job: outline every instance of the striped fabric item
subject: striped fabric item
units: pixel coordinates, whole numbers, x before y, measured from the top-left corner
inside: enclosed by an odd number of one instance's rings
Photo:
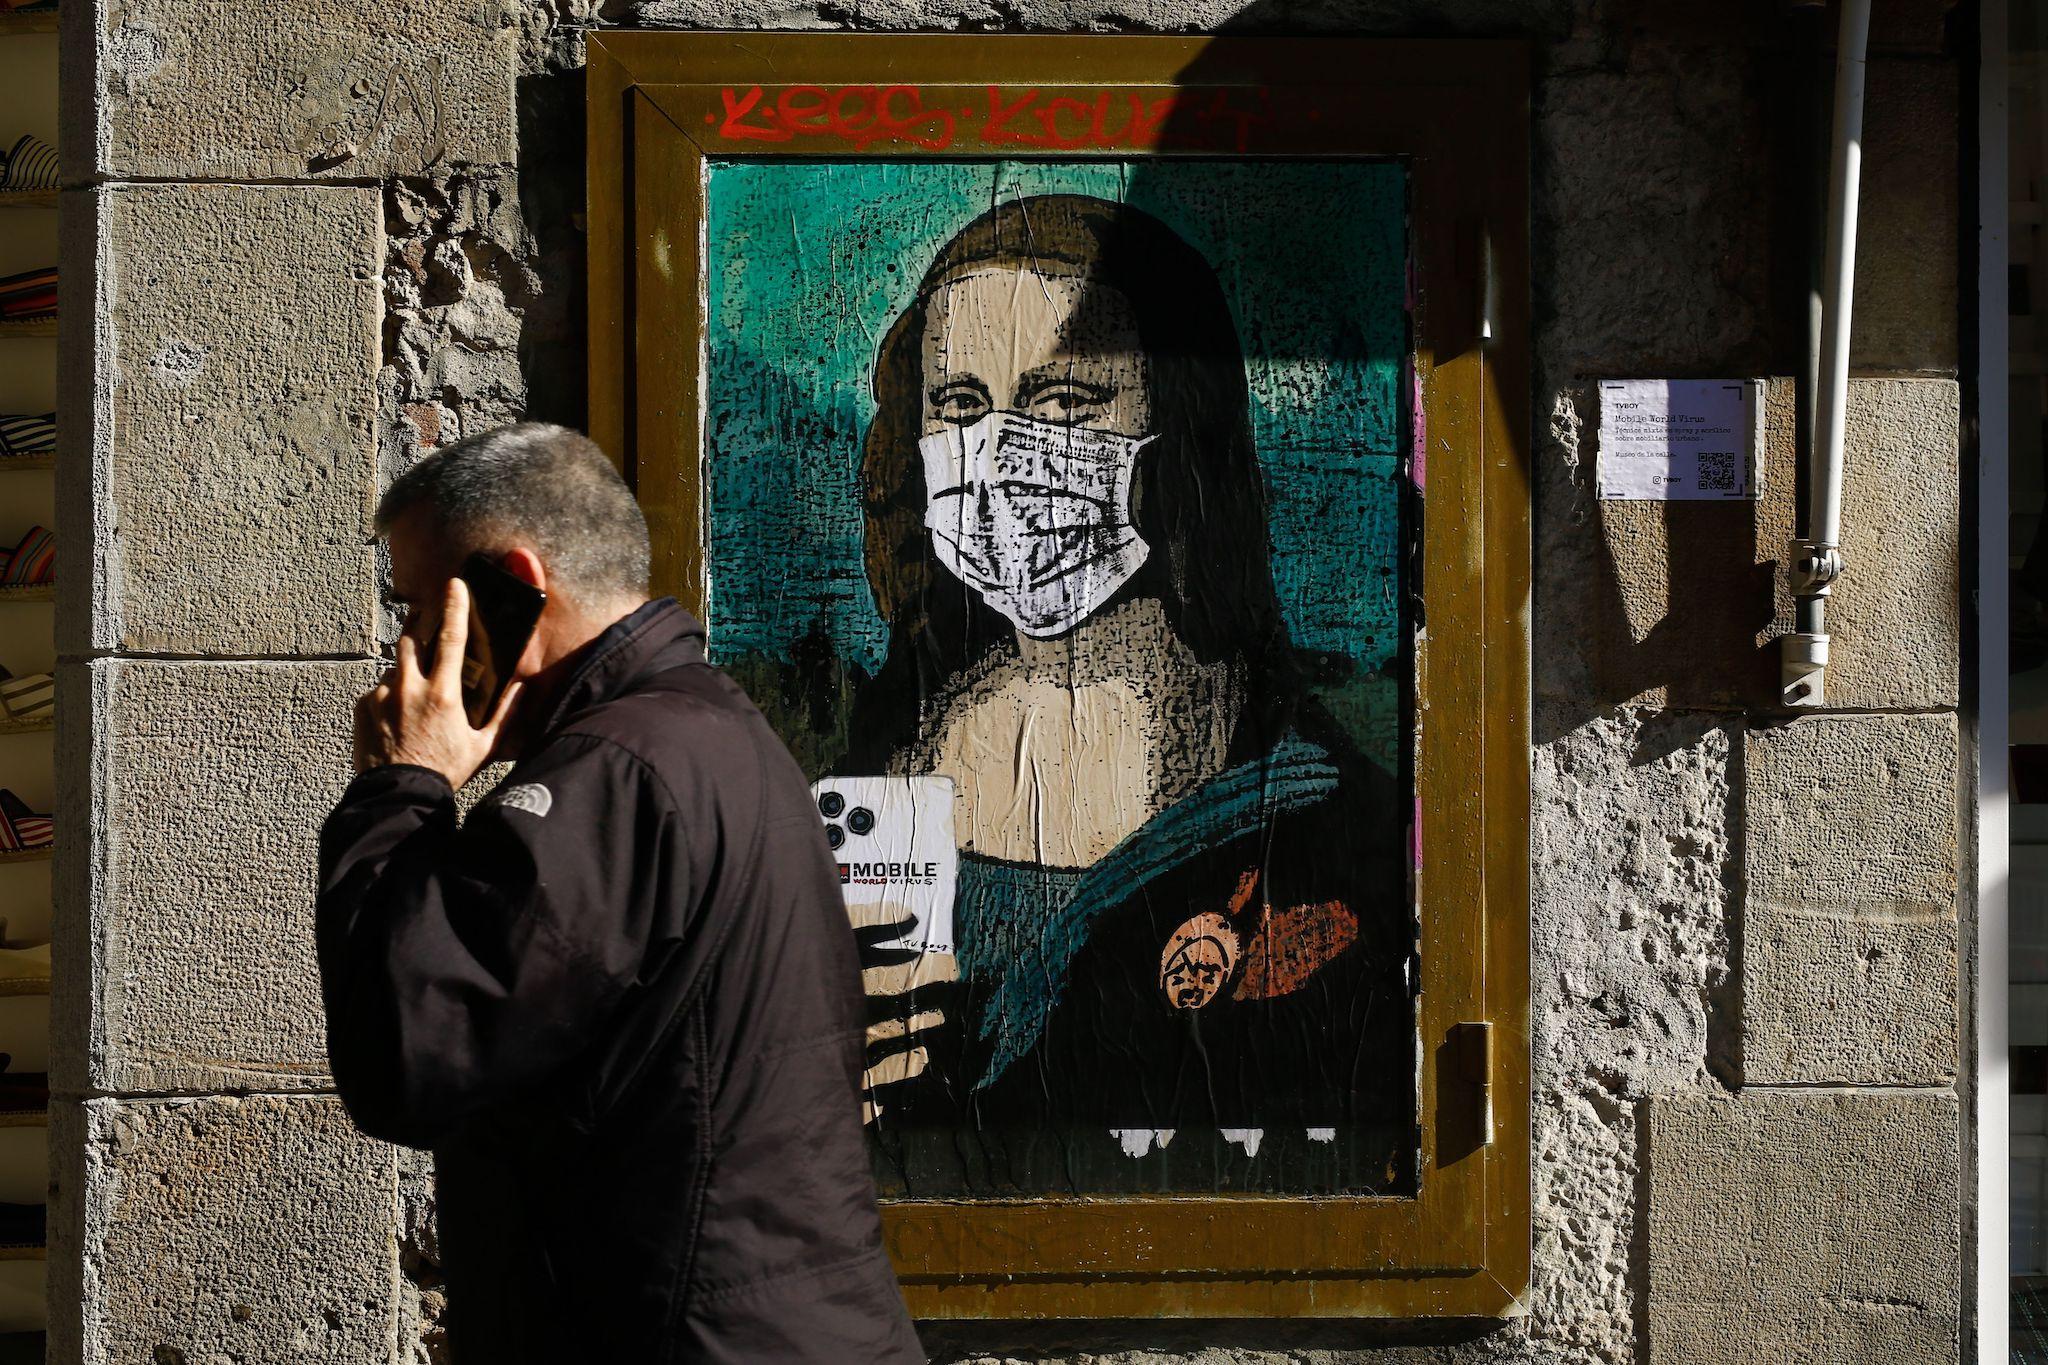
[[[50,317],[55,315],[58,305],[57,291],[54,286],[47,289],[0,298],[0,319],[23,321]]]
[[[48,720],[54,715],[55,703],[54,674],[46,673],[15,677],[0,667],[0,709],[9,719],[19,722],[38,722]]]
[[[0,190],[54,190],[59,187],[58,160],[56,149],[39,138],[25,134],[16,141],[6,155],[4,164],[0,164]]]
[[[46,815],[33,815],[18,819],[0,819],[0,852],[17,852],[51,846],[54,840],[53,818]]]
[[[0,586],[15,587],[43,585],[52,582],[54,571],[54,534],[38,524],[30,529],[7,558],[4,574],[0,574]]]
[[[38,456],[54,454],[56,449],[56,413],[41,414],[0,414],[0,458],[20,456]]]
[[[24,802],[10,790],[0,788],[0,852],[16,852],[50,847],[54,839],[54,825],[52,815],[31,812]]]
[[[31,293],[54,287],[57,281],[57,269],[53,265],[0,277],[0,299],[22,294]]]
[[[53,315],[57,307],[57,271],[53,266],[0,278],[0,318],[16,320]]]

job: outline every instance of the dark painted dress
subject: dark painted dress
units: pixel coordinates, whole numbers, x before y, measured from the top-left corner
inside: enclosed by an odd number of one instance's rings
[[[1087,870],[1063,870],[962,855],[954,921],[961,980],[870,1003],[876,1019],[940,1008],[945,1026],[917,1035],[933,1060],[921,1076],[876,1091],[883,1112],[871,1131],[881,1187],[893,1195],[1236,1190],[1299,1193],[1404,1193],[1414,1190],[1417,1143],[1414,932],[1407,850],[1408,813],[1390,774],[1346,745],[1321,711],[1305,707],[1265,752],[1242,759],[1149,821]]]

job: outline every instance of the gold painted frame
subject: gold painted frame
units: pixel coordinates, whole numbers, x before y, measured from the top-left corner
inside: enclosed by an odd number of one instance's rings
[[[1410,169],[1415,365],[1427,448],[1422,580],[1426,628],[1414,655],[1421,836],[1422,1165],[1416,1198],[1292,1198],[1242,1195],[889,1202],[885,1234],[913,1313],[924,1318],[1372,1316],[1498,1316],[1518,1311],[1530,1268],[1528,921],[1529,693],[1528,56],[1522,44],[1500,42],[1084,36],[794,34],[601,31],[590,34],[587,101],[591,431],[628,472],[652,525],[656,588],[700,609],[706,593],[701,484],[702,185],[707,156],[1367,156],[1403,158]]]

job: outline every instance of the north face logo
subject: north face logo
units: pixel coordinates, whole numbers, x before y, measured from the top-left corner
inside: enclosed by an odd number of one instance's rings
[[[552,794],[548,788],[538,783],[523,783],[506,788],[497,793],[493,799],[498,804],[506,808],[526,811],[538,817],[545,817],[552,808]]]

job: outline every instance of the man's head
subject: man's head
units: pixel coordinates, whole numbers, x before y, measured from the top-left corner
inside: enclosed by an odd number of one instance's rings
[[[587,437],[558,425],[525,422],[477,435],[430,454],[394,481],[377,509],[376,528],[390,539],[393,597],[430,627],[452,577],[469,555],[478,552],[549,595],[539,626],[515,676],[529,677],[548,669],[648,600],[649,544],[646,522],[630,491],[600,449]]]

